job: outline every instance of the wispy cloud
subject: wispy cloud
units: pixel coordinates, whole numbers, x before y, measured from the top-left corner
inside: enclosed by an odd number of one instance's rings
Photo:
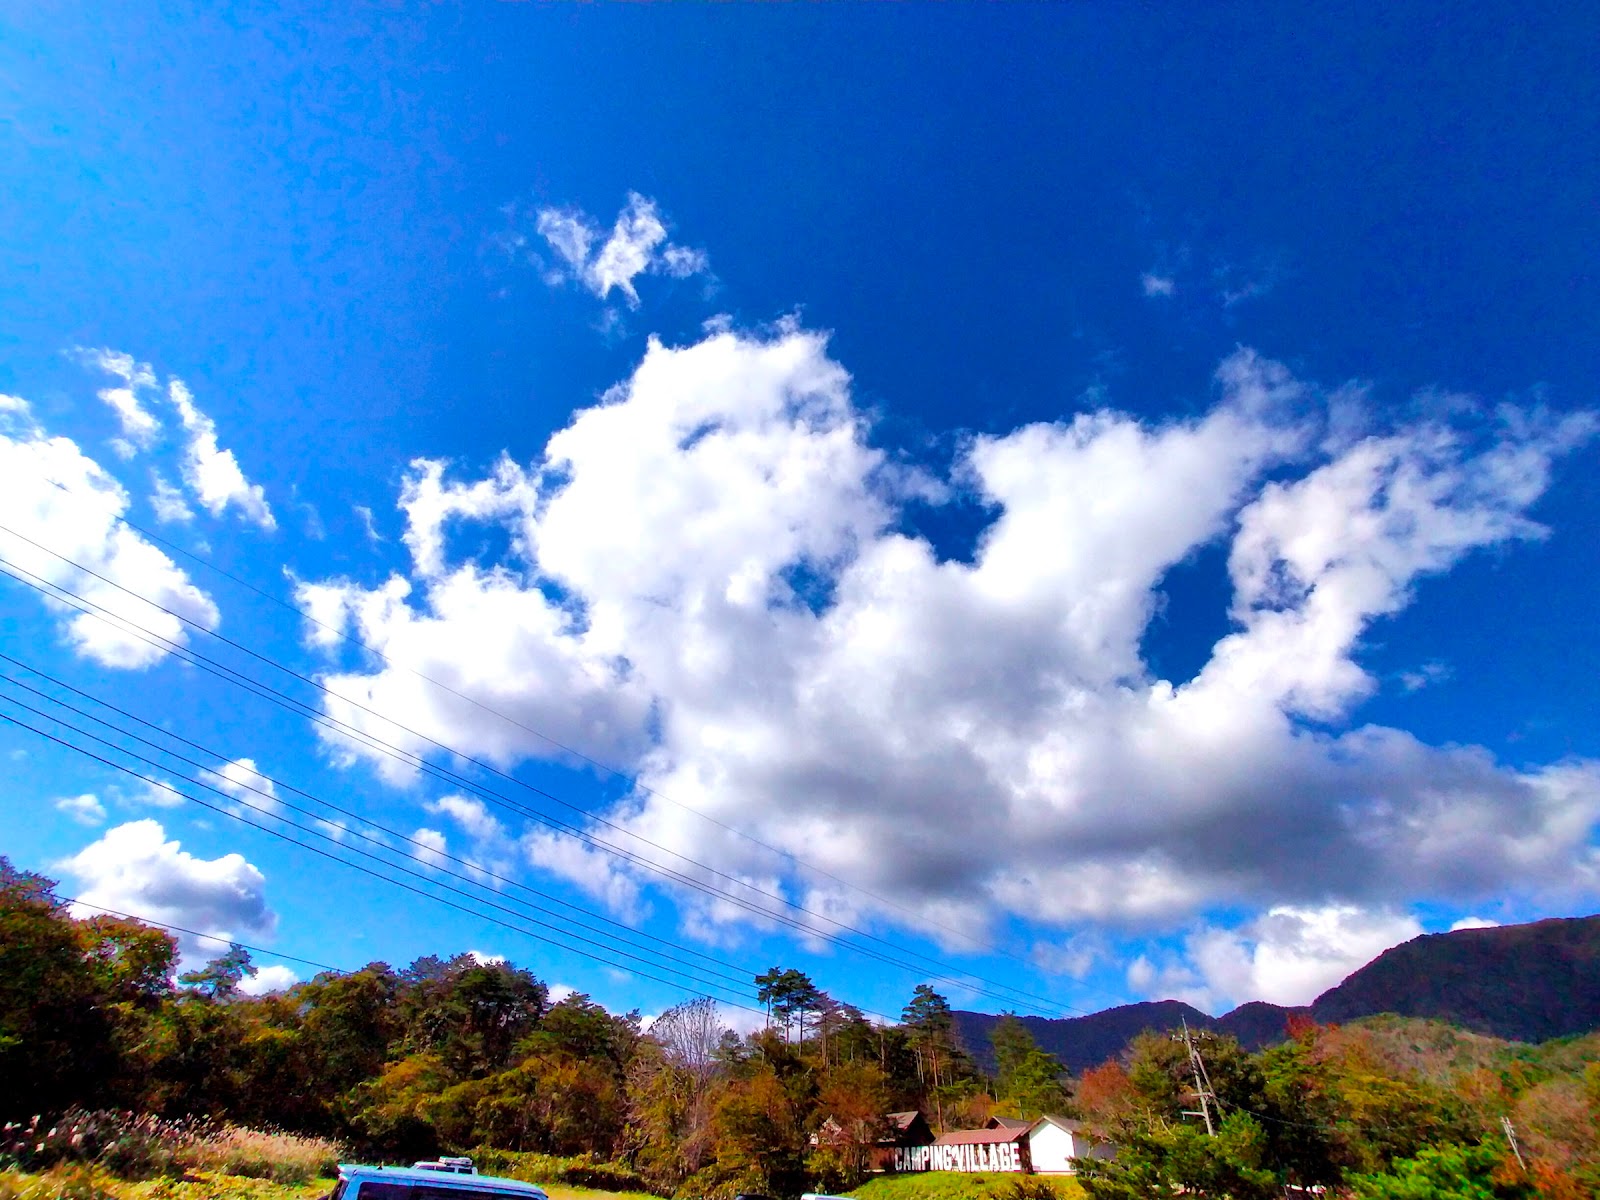
[[[168,395],[190,437],[186,450],[183,468],[184,480],[201,504],[216,518],[231,506],[237,508],[246,518],[263,529],[276,528],[276,520],[260,486],[247,481],[233,452],[219,445],[215,422],[196,406],[192,392],[181,380],[174,379],[169,382]]]
[[[538,210],[534,227],[558,262],[546,272],[547,283],[575,282],[604,301],[613,290],[621,292],[630,308],[639,308],[640,298],[634,281],[643,274],[656,274],[681,279],[710,271],[705,251],[670,242],[667,226],[655,202],[632,192],[608,233],[589,215],[575,208],[548,207]]]
[[[1141,284],[1144,296],[1153,298],[1174,296],[1177,288],[1176,280],[1170,275],[1147,272],[1141,276]]]
[[[102,389],[96,395],[111,408],[118,418],[124,436],[113,444],[121,457],[130,458],[139,451],[150,449],[161,432],[162,424],[141,402],[140,394],[155,387],[156,377],[149,364],[137,362],[131,355],[104,348],[92,349],[79,347],[75,352],[81,362],[121,379],[121,385]]]

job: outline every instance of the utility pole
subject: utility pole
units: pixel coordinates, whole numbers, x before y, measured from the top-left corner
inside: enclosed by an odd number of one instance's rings
[[[1195,1045],[1185,1017],[1184,1019],[1182,1039],[1186,1047],[1200,1105],[1200,1111],[1184,1110],[1184,1115],[1199,1115],[1203,1117],[1209,1137],[1216,1137],[1210,1106],[1215,1099],[1203,1061]]]
[[[1512,1123],[1508,1116],[1502,1116],[1501,1123],[1512,1150],[1521,1168],[1526,1171],[1527,1165],[1521,1153]]]

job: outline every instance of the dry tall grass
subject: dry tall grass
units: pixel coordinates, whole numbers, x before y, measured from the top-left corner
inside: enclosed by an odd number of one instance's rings
[[[118,1178],[136,1180],[198,1172],[248,1177],[296,1186],[335,1173],[342,1147],[328,1139],[204,1122],[170,1121],[132,1113],[75,1111],[50,1124],[36,1118],[26,1125],[9,1125],[0,1130],[0,1167],[13,1166],[29,1171],[92,1165]],[[1,1191],[0,1200],[15,1200]],[[13,1177],[6,1186],[20,1186]]]
[[[301,1184],[322,1176],[335,1175],[340,1154],[340,1145],[328,1139],[225,1125],[194,1131],[176,1156],[180,1164],[189,1169],[271,1180],[286,1184]]]

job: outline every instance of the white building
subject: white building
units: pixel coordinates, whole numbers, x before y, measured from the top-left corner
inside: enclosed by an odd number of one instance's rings
[[[1033,1171],[1037,1173],[1076,1173],[1074,1159],[1085,1158],[1110,1159],[1115,1156],[1115,1147],[1108,1143],[1094,1141],[1084,1134],[1078,1121],[1052,1116],[1043,1116],[1033,1123],[1027,1135]]]

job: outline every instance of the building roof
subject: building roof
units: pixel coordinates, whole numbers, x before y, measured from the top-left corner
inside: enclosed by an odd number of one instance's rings
[[[1082,1129],[1081,1122],[1073,1119],[1058,1116],[1046,1115],[1040,1117],[1028,1127],[1030,1132],[1048,1123],[1070,1133],[1079,1133]]]
[[[440,1170],[341,1163],[337,1166],[341,1178],[375,1178],[410,1183],[421,1183],[440,1188],[455,1188],[494,1192],[520,1196],[544,1198],[548,1194],[539,1186],[525,1181],[508,1178]]]
[[[1026,1119],[997,1116],[991,1116],[987,1124],[987,1128],[1020,1129],[1026,1129],[1031,1128],[1033,1122]]]
[[[886,1114],[885,1120],[894,1128],[903,1131],[909,1128],[922,1114],[919,1110],[904,1111]]]
[[[1030,1127],[1025,1126],[1021,1128],[993,1128],[950,1131],[935,1139],[933,1145],[994,1144],[1007,1144],[1020,1141],[1027,1135]]]

